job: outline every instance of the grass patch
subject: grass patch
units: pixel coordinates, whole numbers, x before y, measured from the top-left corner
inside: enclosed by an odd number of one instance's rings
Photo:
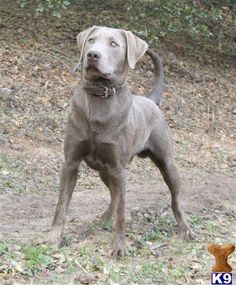
[[[52,262],[52,257],[51,259],[50,255],[52,252],[51,248],[46,246],[37,246],[27,245],[23,247],[22,251],[24,255],[26,271],[30,273],[30,274],[34,274],[42,270],[42,268],[49,267],[49,266]]]
[[[89,230],[88,237],[79,243],[73,243],[56,250],[51,247],[46,246],[22,245],[14,245],[4,242],[0,244],[0,254],[3,261],[5,278],[11,278],[16,276],[23,280],[29,280],[26,278],[32,278],[41,284],[67,284],[71,283],[86,284],[134,284],[156,284],[171,285],[186,284],[187,280],[189,284],[208,284],[209,280],[210,268],[213,261],[207,250],[207,243],[212,242],[225,243],[230,241],[230,232],[226,235],[224,228],[231,225],[231,222],[223,226],[216,220],[211,221],[205,217],[209,212],[202,215],[190,215],[189,220],[194,230],[197,231],[198,236],[195,240],[187,242],[176,235],[173,235],[170,230],[174,225],[174,221],[171,217],[171,213],[159,214],[150,208],[142,211],[138,211],[127,224],[127,255],[119,260],[112,260],[109,254],[111,233],[107,229],[103,229],[103,225],[98,223],[92,223],[88,226]],[[217,230],[218,238],[213,238]],[[224,212],[218,214],[220,219]]]

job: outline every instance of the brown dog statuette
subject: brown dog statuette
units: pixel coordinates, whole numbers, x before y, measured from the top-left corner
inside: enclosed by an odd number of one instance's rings
[[[235,250],[235,246],[232,244],[219,245],[215,244],[209,244],[208,246],[208,250],[215,258],[215,262],[212,266],[212,272],[230,272],[232,271],[232,267],[228,264],[227,259],[230,254]]]

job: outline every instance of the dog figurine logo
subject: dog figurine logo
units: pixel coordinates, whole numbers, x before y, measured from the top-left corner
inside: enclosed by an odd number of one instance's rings
[[[215,258],[215,262],[212,266],[212,272],[230,272],[232,271],[232,267],[228,264],[228,256],[234,252],[235,248],[236,247],[232,244],[219,245],[215,244],[209,244],[208,246],[208,250],[210,254],[212,254]]]

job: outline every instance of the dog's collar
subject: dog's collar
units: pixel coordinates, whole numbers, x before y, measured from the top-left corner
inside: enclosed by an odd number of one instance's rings
[[[82,88],[86,91],[87,94],[98,97],[103,98],[109,98],[119,92],[125,87],[126,83],[126,82],[121,86],[114,86],[96,85],[86,85]]]

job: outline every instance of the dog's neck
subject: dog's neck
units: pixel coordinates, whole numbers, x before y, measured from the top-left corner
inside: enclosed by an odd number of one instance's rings
[[[100,127],[103,126],[111,125],[115,127],[122,125],[122,121],[126,119],[129,113],[129,110],[131,106],[133,97],[129,89],[126,84],[118,91],[113,95],[104,100],[97,96],[93,96],[89,95],[85,87],[87,86],[83,80],[81,80],[80,84],[75,91],[72,104],[72,110],[74,115],[85,116],[90,125],[90,129],[95,130],[98,132],[101,130]],[[107,84],[106,87],[113,88],[110,86],[115,86],[110,82],[102,80],[98,82],[92,82],[89,84],[98,84],[100,87],[100,84]],[[118,88],[118,86],[115,87]]]
[[[82,83],[84,91],[85,91],[87,95],[89,95],[99,97],[105,99],[109,98],[116,95],[118,93],[123,91],[123,89],[126,85],[126,81],[122,84],[115,84],[112,82],[108,80],[103,78],[100,78],[96,80],[91,82],[83,79]]]

